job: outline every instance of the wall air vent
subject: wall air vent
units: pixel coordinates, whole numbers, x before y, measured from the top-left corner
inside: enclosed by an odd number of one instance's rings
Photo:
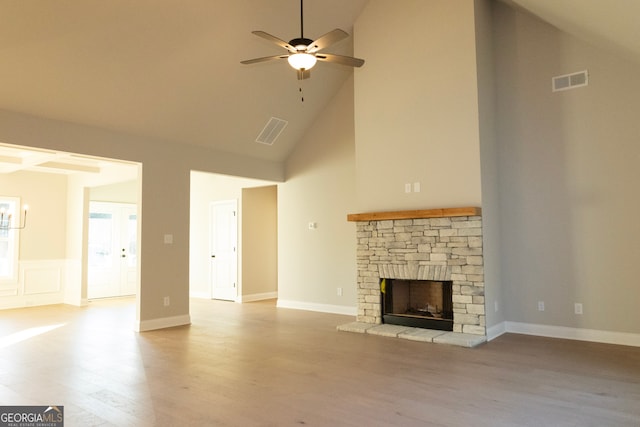
[[[559,76],[557,76],[552,78],[552,92],[562,91],[576,88],[586,86],[588,85],[588,70],[578,72]]]
[[[287,125],[288,123],[287,121],[273,117],[271,117],[258,137],[257,136],[256,142],[268,145],[272,145]]]

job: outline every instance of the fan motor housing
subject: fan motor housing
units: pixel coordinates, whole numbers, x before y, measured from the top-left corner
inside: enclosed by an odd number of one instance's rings
[[[307,47],[313,43],[313,40],[306,38],[296,38],[289,41],[289,44],[297,49],[297,46],[304,45],[302,46],[307,46]]]

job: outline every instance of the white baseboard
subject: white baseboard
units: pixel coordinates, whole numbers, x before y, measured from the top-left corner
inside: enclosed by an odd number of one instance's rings
[[[172,327],[179,326],[187,325],[191,324],[190,315],[186,314],[188,315],[183,315],[163,318],[153,319],[149,320],[141,321],[136,325],[135,329],[137,332],[141,332]]]
[[[238,297],[237,302],[243,303],[250,302],[261,301],[265,300],[276,299],[278,295],[277,291],[273,292],[261,293],[246,295],[242,295]]]
[[[597,330],[535,324],[506,321],[487,329],[488,340],[496,338],[504,333],[514,333],[538,336],[594,342],[640,347],[640,334]]]
[[[487,336],[487,341],[490,341],[502,335],[507,332],[505,322],[502,322],[498,324],[491,327],[487,328],[486,332]]]
[[[350,306],[344,306],[312,303],[297,301],[278,299],[277,307],[303,310],[337,314],[353,316],[357,316],[357,308]]]

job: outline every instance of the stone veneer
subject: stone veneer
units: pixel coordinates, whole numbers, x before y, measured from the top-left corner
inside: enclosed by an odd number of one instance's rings
[[[449,216],[422,218],[369,220],[349,219],[357,222],[357,264],[358,305],[357,322],[382,324],[380,278],[416,280],[451,280],[453,284],[454,332],[486,336],[482,226],[482,217],[478,215],[465,216]]]

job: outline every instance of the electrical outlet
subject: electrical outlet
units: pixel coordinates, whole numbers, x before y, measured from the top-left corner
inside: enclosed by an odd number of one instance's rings
[[[538,301],[538,311],[545,311],[545,305],[544,301]]]
[[[170,305],[170,298],[169,296],[165,296],[163,300],[163,303],[165,307],[171,306]]]
[[[574,313],[580,315],[584,314],[583,313],[583,307],[582,303],[575,303],[574,306]]]
[[[337,296],[342,296],[343,294],[343,289],[340,287],[338,287],[337,290]]]
[[[412,188],[411,183],[405,183],[405,193],[411,193]]]

